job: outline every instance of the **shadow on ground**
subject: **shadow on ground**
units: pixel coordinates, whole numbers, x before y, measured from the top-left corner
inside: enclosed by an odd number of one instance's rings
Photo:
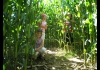
[[[67,59],[66,60],[65,53],[61,52],[61,55],[60,53],[58,57],[57,54],[60,52],[55,52],[51,54],[47,54],[45,57],[45,59],[43,58],[38,58],[37,60],[33,61],[33,63],[30,67],[29,65],[27,69],[30,70],[94,70],[94,68],[86,67],[85,66],[83,61],[79,59],[75,58]],[[52,50],[51,52],[53,52]]]

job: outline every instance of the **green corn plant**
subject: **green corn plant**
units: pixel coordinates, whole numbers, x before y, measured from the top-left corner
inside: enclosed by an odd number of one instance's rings
[[[97,58],[96,60],[97,55],[95,54],[97,54],[97,50],[96,46],[97,42],[94,42],[92,43],[88,46],[87,51],[88,51],[90,52],[85,52],[89,55],[86,57],[88,61],[90,58],[90,60],[92,64],[92,65],[96,62]]]
[[[28,65],[32,65],[32,58],[31,59],[27,58],[29,57],[30,48],[35,48],[35,45],[32,43],[35,41],[32,41],[29,39],[31,35],[32,32],[34,36],[34,34],[36,29],[37,29],[36,25],[36,21],[41,17],[39,16],[43,13],[46,13],[49,17],[47,18],[48,28],[46,31],[46,37],[45,46],[49,47],[50,46],[61,46],[59,47],[65,46],[65,42],[63,46],[62,44],[64,41],[62,40],[63,36],[63,33],[61,32],[63,27],[62,24],[63,24],[63,20],[65,17],[66,16],[62,13],[66,13],[67,14],[69,12],[73,14],[76,22],[75,21],[75,26],[73,25],[75,29],[73,32],[73,36],[75,41],[74,42],[78,42],[83,41],[83,46],[79,46],[79,44],[75,43],[74,43],[74,47],[75,46],[73,51],[79,52],[82,51],[85,57],[88,58],[90,57],[92,62],[94,62],[96,61],[96,49],[92,54],[91,50],[92,52],[94,49],[93,47],[89,49],[84,48],[84,41],[88,38],[89,40],[89,37],[85,33],[83,29],[84,27],[84,25],[83,25],[82,25],[84,19],[87,22],[85,23],[89,25],[89,31],[91,43],[96,41],[97,40],[96,35],[96,28],[92,26],[95,25],[91,23],[94,23],[92,15],[95,13],[96,15],[96,1],[92,0],[85,0],[85,2],[81,2],[80,0],[71,0],[65,1],[67,0],[63,0],[45,1],[44,3],[44,0],[30,0],[30,2],[28,5],[27,1],[29,0],[7,0],[9,1],[3,0],[3,21],[4,26],[3,27],[3,34],[4,38],[3,45],[3,55],[6,61],[5,62],[6,69],[10,69],[14,67],[15,70],[17,69],[18,65],[23,66],[24,66],[24,69],[26,70],[27,68],[28,63],[30,64]],[[88,55],[89,54],[92,55],[88,57]],[[13,15],[14,14],[13,18],[11,15]],[[32,50],[31,49],[31,53],[32,55]],[[29,61],[27,60],[31,61],[31,62],[27,62]],[[88,59],[83,58],[86,60]],[[81,25],[83,26],[81,27],[80,27]],[[84,51],[85,49],[86,51],[86,52]],[[31,56],[35,57],[34,56],[34,55]],[[91,58],[95,57],[94,58],[94,59]],[[87,52],[88,54],[86,54]],[[12,53],[13,52],[15,53]],[[24,56],[21,56],[22,55]],[[95,61],[94,60],[95,58]]]

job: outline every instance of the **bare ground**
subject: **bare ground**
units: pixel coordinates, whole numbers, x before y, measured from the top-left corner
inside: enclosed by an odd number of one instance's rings
[[[57,48],[59,49],[55,48],[50,49],[52,48],[50,48],[48,51],[48,54],[45,55],[45,59],[37,60],[34,61],[33,65],[27,67],[28,70],[97,70],[96,67],[96,63],[95,66],[90,66],[92,65],[86,66],[85,67],[84,60],[83,59],[79,59],[79,58],[73,56],[69,56],[68,52],[67,55],[65,51],[66,50],[61,49]]]

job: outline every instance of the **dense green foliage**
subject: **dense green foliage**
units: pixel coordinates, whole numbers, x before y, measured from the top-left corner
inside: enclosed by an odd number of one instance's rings
[[[32,50],[31,49],[35,47],[35,30],[37,29],[36,22],[42,17],[40,16],[42,13],[46,13],[48,16],[47,20],[48,26],[48,28],[46,32],[46,37],[45,46],[48,47],[64,47],[65,43],[64,42],[63,35],[64,37],[63,29],[64,25],[63,27],[64,19],[66,18],[66,14],[68,13],[72,13],[73,17],[73,18],[75,21],[75,23],[73,23],[73,34],[74,42],[78,42],[79,43],[74,43],[73,52],[79,53],[80,51],[80,55],[83,54],[84,54],[85,58],[84,59],[90,58],[91,57],[87,54],[90,54],[94,56],[96,52],[96,47],[95,43],[97,40],[97,26],[95,25],[97,18],[97,5],[96,0],[3,0],[3,38],[3,51],[4,63],[6,67],[8,70],[12,68],[14,68],[14,70],[16,70],[17,66],[23,66],[24,68],[24,70],[26,70],[26,66],[32,64],[32,62],[28,64],[28,60],[32,60],[28,58],[28,57]]]

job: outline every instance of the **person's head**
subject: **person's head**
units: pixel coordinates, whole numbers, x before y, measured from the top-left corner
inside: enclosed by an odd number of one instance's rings
[[[42,14],[42,16],[41,14],[42,20],[46,20],[47,17],[46,14]]]
[[[68,16],[70,19],[71,21],[72,17],[72,14],[68,14]]]
[[[37,31],[37,37],[40,38],[41,38],[42,34],[42,30],[39,28]]]

